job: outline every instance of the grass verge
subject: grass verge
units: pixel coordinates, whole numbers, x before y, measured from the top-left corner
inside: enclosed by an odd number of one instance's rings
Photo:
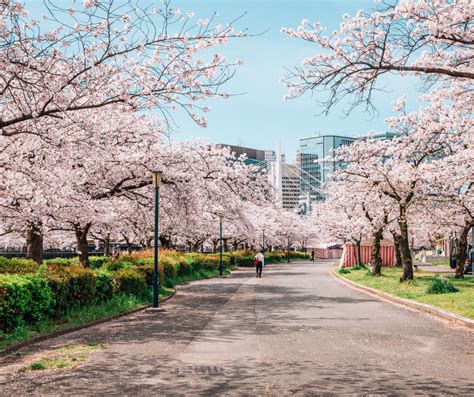
[[[143,297],[122,294],[113,296],[109,301],[98,303],[94,303],[78,308],[73,309],[60,319],[56,320],[49,320],[35,324],[34,326],[24,326],[18,327],[13,333],[5,333],[0,330],[0,352],[12,344],[39,336],[43,334],[64,330],[89,323],[98,320],[119,315],[131,311],[152,302],[152,292],[151,287]],[[210,270],[203,269],[188,275],[168,280],[166,286],[160,286],[160,298],[166,297],[172,294],[176,285],[180,285],[194,280],[215,277],[219,275],[219,271],[214,269]],[[224,269],[224,274],[230,273],[230,269]],[[37,366],[41,367],[42,363]]]
[[[50,369],[71,368],[76,366],[85,361],[93,351],[97,350],[103,347],[101,344],[94,343],[90,343],[85,345],[77,344],[70,344],[56,349],[42,356],[38,357],[19,370],[23,372],[28,371],[34,371]]]
[[[373,277],[367,274],[367,270],[356,270],[352,268],[350,273],[340,275],[342,277],[371,288],[386,292],[401,298],[407,299],[426,304],[428,304],[470,319],[474,319],[474,278],[468,278],[461,280],[456,279],[452,276],[448,277],[449,281],[460,291],[454,293],[436,294],[431,294],[427,293],[428,287],[436,277],[436,274],[424,272],[417,272],[415,276],[415,280],[402,283],[399,281],[402,274],[402,268],[382,268],[383,275],[379,277]]]

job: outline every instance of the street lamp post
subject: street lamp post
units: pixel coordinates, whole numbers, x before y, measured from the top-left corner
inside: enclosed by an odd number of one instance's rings
[[[265,230],[263,230],[262,233],[262,249],[265,253]]]
[[[218,215],[220,222],[220,252],[219,269],[219,273],[221,277],[223,274],[223,246],[222,242],[223,238],[222,239],[223,225],[224,213],[222,212],[220,212],[216,215]]]
[[[158,246],[159,224],[159,190],[161,182],[162,171],[155,170],[151,173],[153,173],[153,180],[155,191],[155,204],[154,219],[155,223],[154,232],[154,261],[153,284],[153,299],[152,308],[159,308],[159,284],[158,261]]]

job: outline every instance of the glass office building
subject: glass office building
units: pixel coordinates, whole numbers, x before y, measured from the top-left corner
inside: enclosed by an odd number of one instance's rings
[[[311,201],[320,201],[325,199],[319,190],[323,184],[330,181],[333,173],[336,169],[338,165],[336,161],[320,161],[326,158],[333,156],[335,152],[339,147],[350,144],[358,139],[357,138],[331,135],[300,139],[299,155],[300,179],[300,192],[302,196],[307,197],[309,193]]]

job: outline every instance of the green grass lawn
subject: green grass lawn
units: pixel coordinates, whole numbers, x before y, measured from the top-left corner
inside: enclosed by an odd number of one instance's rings
[[[450,265],[449,260],[445,260],[447,261],[433,262],[432,263],[433,265],[437,265],[449,267]]]
[[[458,280],[451,276],[448,277],[452,284],[459,289],[459,292],[442,294],[428,294],[426,291],[435,276],[433,273],[421,272],[416,272],[414,281],[402,283],[399,281],[402,274],[402,268],[382,268],[382,277],[373,277],[367,274],[367,270],[363,269],[359,270],[350,270],[351,273],[341,274],[341,276],[366,286],[392,294],[398,297],[408,299],[422,303],[429,304],[474,320],[474,278],[467,278],[463,280]]]

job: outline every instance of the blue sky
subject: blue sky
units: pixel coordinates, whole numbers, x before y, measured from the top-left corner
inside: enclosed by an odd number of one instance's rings
[[[212,110],[208,115],[208,128],[202,129],[183,117],[176,117],[179,127],[174,138],[183,139],[195,136],[204,136],[217,143],[240,144],[261,149],[274,149],[279,138],[282,142],[283,149],[289,161],[293,158],[301,138],[318,134],[359,135],[371,130],[385,130],[384,118],[392,113],[393,101],[407,91],[413,91],[410,81],[394,77],[384,82],[393,93],[378,95],[377,100],[379,115],[375,117],[365,114],[362,108],[356,110],[347,118],[343,117],[342,106],[334,108],[328,116],[318,115],[320,112],[310,94],[290,101],[283,100],[286,90],[279,81],[285,68],[300,64],[303,58],[315,52],[315,46],[280,34],[281,27],[297,27],[304,18],[314,21],[319,21],[331,29],[337,28],[344,13],[355,14],[359,9],[370,10],[374,5],[373,1],[343,0],[290,0],[264,0],[256,1],[234,0],[183,0],[173,2],[179,9],[196,11],[196,17],[205,17],[218,10],[220,21],[227,21],[247,11],[239,27],[247,27],[252,34],[268,30],[264,35],[232,42],[220,51],[231,60],[239,58],[244,60],[244,65],[238,68],[235,78],[228,86],[228,91],[238,93],[245,92],[245,95],[232,97],[227,100],[210,101]]]
[[[242,94],[225,100],[210,100],[207,104],[213,109],[208,115],[208,127],[204,129],[193,123],[187,116],[179,113],[175,115],[176,129],[172,136],[178,141],[195,137],[207,137],[210,142],[242,145],[262,149],[275,149],[277,140],[281,140],[288,160],[292,159],[298,147],[299,139],[317,134],[360,135],[371,130],[385,131],[384,118],[391,114],[393,101],[405,92],[414,92],[413,80],[392,77],[383,82],[394,92],[377,96],[378,117],[365,114],[362,108],[356,110],[348,117],[343,117],[342,106],[334,108],[328,116],[318,115],[320,111],[310,94],[290,101],[283,101],[286,90],[280,82],[285,68],[300,65],[303,58],[317,52],[315,46],[297,39],[287,37],[280,32],[281,27],[297,27],[304,18],[320,22],[331,30],[338,27],[343,13],[355,14],[359,9],[370,10],[374,5],[373,0],[260,0],[256,1],[240,0],[174,0],[171,5],[184,11],[194,11],[197,18],[210,17],[216,10],[219,14],[216,23],[226,23],[247,12],[236,28],[249,28],[250,33],[256,34],[266,31],[263,35],[230,41],[228,46],[217,49],[230,60],[242,59],[245,63],[237,69],[236,75],[226,88],[229,93]],[[26,0],[32,16],[42,13],[42,0]],[[73,0],[55,0],[58,4],[69,5]],[[160,4],[159,0],[142,0],[143,2]]]

